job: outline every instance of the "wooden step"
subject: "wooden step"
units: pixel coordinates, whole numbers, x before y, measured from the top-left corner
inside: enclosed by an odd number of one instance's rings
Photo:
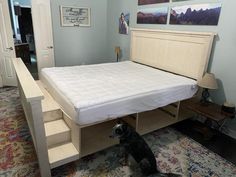
[[[44,122],[48,122],[57,120],[62,119],[62,117],[63,115],[61,110],[59,109],[55,110],[52,110],[47,112],[43,112],[43,114]]]
[[[79,153],[76,149],[74,145],[72,143],[69,143],[62,145],[52,148],[51,147],[48,151],[49,161],[51,169],[65,164],[76,160],[79,159]]]
[[[44,120],[44,122],[47,122],[57,120],[62,118],[62,112],[59,105],[58,104],[52,97],[44,87],[43,83],[40,81],[36,81],[37,83],[44,95],[44,99],[42,101],[42,108]]]
[[[64,120],[61,119],[59,120],[48,122],[44,124],[45,128],[45,132],[47,141],[48,148],[53,147],[58,145],[67,143],[71,141],[71,133],[69,128],[64,121]]]

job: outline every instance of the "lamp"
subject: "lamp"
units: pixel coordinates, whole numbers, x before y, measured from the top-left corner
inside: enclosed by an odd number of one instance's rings
[[[201,102],[203,103],[207,103],[210,95],[209,93],[209,89],[217,89],[218,87],[217,82],[213,73],[205,73],[205,74],[202,79],[198,82],[198,85],[204,89],[202,93],[202,95]]]
[[[119,60],[119,58],[121,50],[119,46],[116,46],[115,49],[115,53],[117,57],[117,63]]]

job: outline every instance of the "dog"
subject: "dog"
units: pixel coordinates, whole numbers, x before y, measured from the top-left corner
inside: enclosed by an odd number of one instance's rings
[[[130,154],[139,165],[140,168],[143,175],[147,176],[155,174],[158,174],[158,176],[169,177],[180,177],[180,175],[169,173],[162,173],[157,170],[156,160],[154,155],[152,151],[148,145],[142,137],[130,126],[127,123],[123,122],[119,122],[113,127],[112,131],[112,135],[110,137],[114,138],[117,137],[120,139],[120,145],[126,159],[128,159],[128,155]]]

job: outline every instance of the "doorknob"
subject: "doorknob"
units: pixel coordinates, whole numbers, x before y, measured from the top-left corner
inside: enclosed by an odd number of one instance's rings
[[[10,48],[5,48],[9,50],[13,50],[13,47],[8,47]]]
[[[46,48],[50,49],[53,49],[53,46],[49,46]]]

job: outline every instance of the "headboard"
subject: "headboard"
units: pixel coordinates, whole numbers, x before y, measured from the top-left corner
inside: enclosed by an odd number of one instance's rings
[[[189,77],[197,80],[201,78],[206,70],[208,63],[211,51],[213,40],[216,33],[208,33],[176,31],[155,30],[145,29],[136,29],[132,28],[131,31],[131,60],[136,62],[150,66],[170,72]]]

